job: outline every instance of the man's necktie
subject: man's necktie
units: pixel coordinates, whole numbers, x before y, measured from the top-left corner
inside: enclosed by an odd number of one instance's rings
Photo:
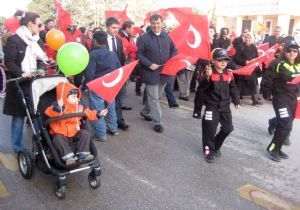
[[[115,52],[117,52],[117,48],[115,42],[115,37],[112,37],[112,50]]]

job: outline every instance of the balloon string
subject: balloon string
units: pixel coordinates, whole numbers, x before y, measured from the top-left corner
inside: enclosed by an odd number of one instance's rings
[[[63,101],[63,95],[66,82],[67,78],[67,76],[65,76],[65,80],[64,81],[62,90],[61,94],[61,98]],[[61,115],[62,113],[62,107],[60,111],[61,111]]]

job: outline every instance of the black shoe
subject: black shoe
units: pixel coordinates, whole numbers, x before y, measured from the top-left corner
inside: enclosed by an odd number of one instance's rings
[[[287,137],[285,141],[284,140],[283,145],[288,146],[290,146],[291,143],[289,137]]]
[[[93,137],[92,138],[93,141],[106,142],[107,140],[107,136],[101,137],[99,138],[95,136]]]
[[[162,125],[155,125],[153,128],[156,132],[161,133],[165,130],[164,129]]]
[[[213,153],[214,156],[219,158],[220,156],[221,158],[221,151],[219,150],[215,150]]]
[[[274,133],[275,127],[271,125],[271,120],[269,120],[268,132],[270,135],[274,135]]]
[[[168,106],[171,108],[178,108],[180,106],[177,104],[173,104]]]
[[[266,153],[267,157],[272,160],[276,162],[280,162],[281,160],[279,154],[280,153],[276,150],[270,151],[269,150],[267,147]]]
[[[141,112],[140,111],[140,115],[143,117],[145,117],[143,118],[147,121],[152,121],[152,117],[144,114]]]
[[[198,113],[194,112],[193,114],[193,118],[200,119],[201,119],[201,113]]]
[[[205,156],[205,161],[209,163],[213,163],[214,161],[214,156],[212,152],[209,153],[209,154]]]
[[[268,128],[268,132],[270,135],[274,135],[274,128],[273,127],[269,125]]]
[[[123,130],[127,130],[129,127],[130,126],[124,123],[120,123],[122,124],[118,124],[118,128],[122,129]]]
[[[120,134],[116,131],[117,132],[114,132],[108,129],[107,132],[108,133],[113,136],[118,136]]]
[[[141,96],[143,94],[140,92],[136,92],[137,97],[138,96]]]
[[[122,110],[132,110],[132,107],[126,106],[122,106]]]
[[[189,97],[188,96],[184,97],[183,96],[179,96],[179,99],[186,101],[189,101]]]
[[[192,93],[195,93],[197,91],[194,89],[190,89],[191,94]]]
[[[283,159],[287,159],[290,157],[288,155],[281,150],[279,150],[278,153],[279,157]]]

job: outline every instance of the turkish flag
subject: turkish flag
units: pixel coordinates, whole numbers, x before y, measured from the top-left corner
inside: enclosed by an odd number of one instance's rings
[[[191,14],[187,21],[176,28],[170,32],[170,36],[174,43],[176,47],[181,53],[194,57],[200,58],[206,60],[210,60],[210,44],[208,28],[208,20],[206,15],[199,15]]]
[[[295,117],[296,119],[300,119],[300,99],[298,99],[297,104],[295,115]]]
[[[120,90],[135,67],[139,61],[135,61],[128,64],[101,77],[94,80],[90,81],[87,85],[88,88],[96,93],[105,100],[110,103],[113,101]]]
[[[70,13],[66,12],[62,7],[60,3],[56,0],[54,0],[55,7],[56,11],[56,21],[58,29],[59,29],[65,33],[65,32],[68,27],[68,26],[72,25],[72,22]]]
[[[264,55],[257,58],[250,61],[247,65],[243,67],[233,71],[234,74],[244,76],[250,76],[252,74],[256,67],[260,66],[263,61],[265,60],[265,56]]]
[[[265,43],[260,45],[257,47],[258,52],[258,56],[260,56],[264,54],[269,48],[269,43]]]
[[[288,82],[288,84],[296,84],[300,82],[300,75],[298,75],[298,76],[294,78],[291,82]]]
[[[124,10],[122,11],[117,11],[109,10],[105,11],[105,19],[109,18],[110,17],[114,17],[118,19],[120,23],[120,26],[122,26],[122,24],[126,21],[131,21],[131,20],[127,15],[127,6],[129,5],[126,5]]]
[[[265,53],[265,59],[264,64],[265,62],[265,67],[268,68],[268,67],[271,62],[271,61],[275,59],[275,53],[278,49],[279,48],[279,44],[277,42],[275,45],[268,49]]]
[[[14,33],[15,33],[15,31],[19,28],[20,24],[19,23],[19,19],[16,17],[15,16],[8,18],[3,24],[8,30],[9,32]]]
[[[172,8],[162,9],[155,11],[148,12],[144,20],[144,25],[146,25],[150,22],[150,18],[153,14],[157,14],[161,15],[164,20],[165,21],[173,18],[172,16],[176,17],[175,18],[180,24],[188,20],[190,15],[192,15],[192,8],[185,7],[187,8],[182,7],[180,8]]]
[[[167,61],[164,66],[161,72],[160,72],[161,74],[170,75],[176,75],[178,71],[184,69],[192,64],[197,63],[195,62],[199,59],[194,57],[183,55],[185,54],[179,54],[174,56]]]

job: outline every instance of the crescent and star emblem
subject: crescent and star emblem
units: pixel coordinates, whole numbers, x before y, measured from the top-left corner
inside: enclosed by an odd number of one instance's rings
[[[110,82],[104,82],[106,81],[102,80],[103,87],[104,86],[108,88],[114,87],[116,85],[120,82],[123,76],[123,72],[124,72],[123,68],[121,68],[115,71],[118,71],[118,75],[117,76],[114,80]],[[109,74],[111,74],[110,72]]]
[[[187,65],[187,67],[191,65],[192,65],[188,60],[184,59],[180,59],[179,61],[182,61],[186,63]]]
[[[191,43],[187,40],[187,45],[188,43],[189,47],[194,48],[198,48],[200,46],[202,39],[201,41],[201,37],[199,31],[196,29],[190,24],[190,26],[188,30],[189,33],[190,31],[194,34],[195,40],[193,44]]]
[[[272,50],[269,50],[265,53],[267,53],[267,57],[269,60],[271,53],[273,53],[274,52],[275,54],[275,50],[274,49],[270,49]]]

